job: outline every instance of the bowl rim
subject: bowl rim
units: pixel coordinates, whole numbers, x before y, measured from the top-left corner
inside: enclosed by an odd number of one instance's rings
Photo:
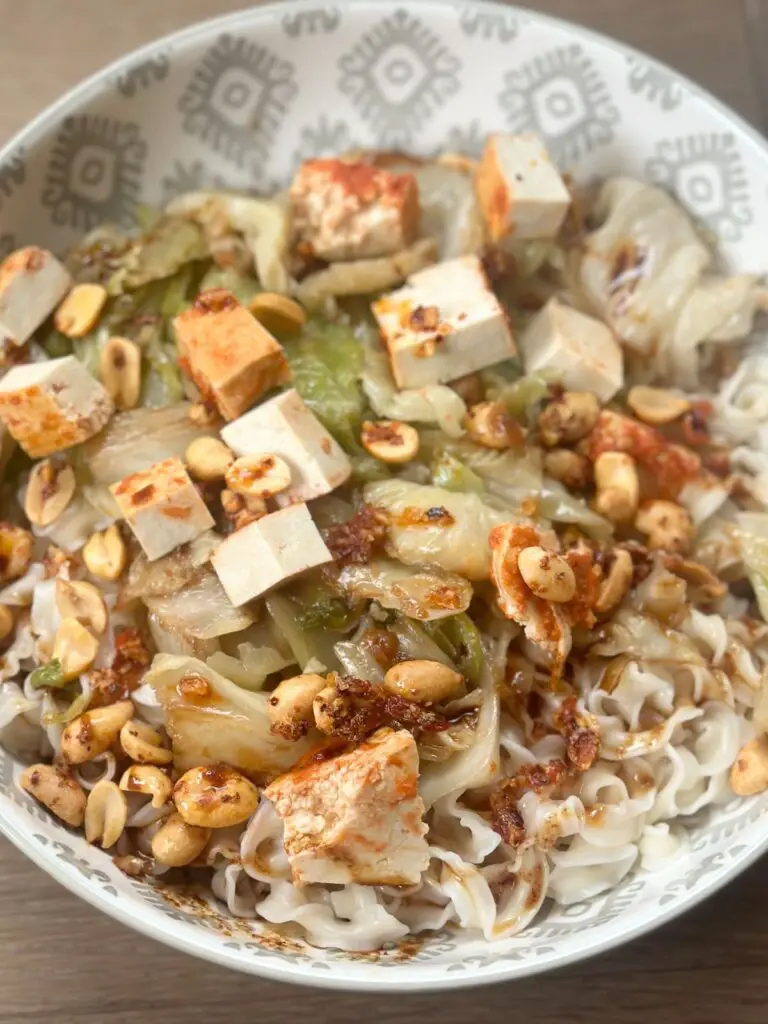
[[[163,930],[143,913],[142,904],[129,900],[109,901],[79,873],[68,872],[13,821],[0,814],[0,831],[15,847],[60,884],[98,910],[147,937],[211,963],[270,980],[339,991],[408,994],[468,988],[522,979],[576,964],[650,933],[701,903],[744,872],[768,850],[768,826],[761,841],[721,873],[709,876],[696,890],[659,911],[652,920],[639,922],[617,936],[609,935],[586,941],[577,951],[560,952],[546,962],[525,961],[500,965],[497,972],[423,975],[409,972],[407,962],[396,972],[381,970],[375,962],[368,965],[371,973],[354,977],[333,976],[333,961],[328,975],[311,972],[303,964],[272,960],[241,959],[229,953],[223,945],[199,947],[191,936]],[[295,12],[318,10],[318,0],[274,0],[254,7],[247,7],[208,18],[171,32],[134,49],[92,73],[39,112],[0,147],[0,164],[39,142],[67,116],[78,112],[93,98],[114,91],[115,77],[138,63],[168,49],[178,51],[212,35],[248,22]],[[573,37],[605,47],[669,76],[729,122],[768,160],[768,140],[744,117],[705,88],[661,60],[601,32],[527,6],[495,0],[472,0],[471,10],[492,15],[520,15],[536,23],[569,33]],[[468,8],[467,0],[414,0],[417,11],[434,8],[437,13]],[[345,11],[377,7],[389,12],[400,6],[396,0],[344,0]]]

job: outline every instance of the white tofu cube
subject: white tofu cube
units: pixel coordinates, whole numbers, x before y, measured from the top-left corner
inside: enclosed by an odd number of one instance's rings
[[[83,365],[73,355],[14,367],[0,380],[0,418],[12,436],[32,458],[41,458],[83,442],[101,430],[114,411],[114,405],[106,389],[90,375]]]
[[[290,379],[290,372],[282,347],[263,325],[225,289],[214,289],[200,294],[193,305],[173,320],[180,364],[198,387],[204,399],[213,402],[226,420],[233,420],[244,412],[267,391]]]
[[[516,355],[516,348],[509,319],[490,287],[480,259],[472,254],[443,262],[420,271],[410,277],[406,286],[374,302],[372,308],[388,351],[394,379],[400,388],[417,388],[450,381]]]
[[[306,504],[295,504],[268,515],[237,530],[225,538],[211,557],[212,565],[233,605],[237,607],[260,596],[282,582],[306,570],[332,561],[333,557],[311,517]]]
[[[302,164],[293,181],[290,191],[293,231],[297,241],[309,247],[314,256],[329,261],[371,258],[395,253],[411,244],[417,237],[420,214],[418,186],[414,175],[379,169],[365,162],[355,163],[338,159],[313,159]]]
[[[424,805],[418,793],[419,756],[415,741],[409,732],[380,729],[351,751],[295,769],[275,780],[264,792],[284,822],[284,844],[296,885],[322,884],[417,885],[430,860],[426,837],[427,827],[423,821]]]
[[[276,503],[281,507],[314,498],[328,493],[345,482],[353,472],[351,462],[339,445],[306,405],[298,393],[293,388],[274,397],[222,429],[221,438],[239,456],[261,453],[278,455],[289,465],[292,477],[289,487],[275,496]]]
[[[518,240],[552,238],[558,234],[571,203],[570,194],[541,140],[531,132],[518,135],[502,134],[491,135],[487,139],[475,181],[478,198],[491,240],[497,242],[507,238]]]
[[[522,356],[526,373],[548,371],[568,389],[593,392],[603,403],[609,401],[623,385],[623,356],[621,348],[610,329],[602,322],[565,305],[553,297],[528,326],[521,339]]]
[[[70,288],[72,282],[68,271],[49,251],[35,247],[26,247],[11,253],[0,265],[0,339],[20,346],[27,342],[34,332],[54,310]]]
[[[191,541],[214,525],[214,520],[180,459],[169,458],[152,466],[146,470],[132,474],[110,487],[121,513],[150,561],[158,559],[183,544]]]

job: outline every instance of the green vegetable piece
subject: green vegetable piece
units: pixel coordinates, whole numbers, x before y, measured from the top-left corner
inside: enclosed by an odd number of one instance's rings
[[[66,685],[61,664],[58,658],[52,658],[51,660],[35,669],[30,676],[30,684],[34,689],[47,688],[59,688]]]
[[[484,493],[486,488],[481,477],[463,463],[459,458],[447,451],[442,451],[433,457],[431,466],[432,484],[455,492],[472,493]]]
[[[320,629],[342,632],[350,630],[359,618],[361,613],[361,604],[349,600],[336,589],[314,573],[283,588],[280,592],[290,600],[293,607],[295,622],[301,630],[311,630]]]
[[[54,329],[52,329],[48,335],[42,340],[42,345],[49,357],[52,359],[59,358],[71,354],[73,346],[72,340]]]
[[[78,683],[74,683],[67,686],[64,692],[70,698],[70,703],[64,710],[48,713],[41,715],[41,721],[44,726],[53,725],[66,725],[86,711],[90,702],[90,695],[82,690]]]
[[[127,256],[122,267],[110,280],[109,289],[112,294],[126,290],[134,290],[151,282],[170,277],[175,274],[186,264],[193,261],[206,259],[209,254],[204,234],[200,226],[187,219],[163,215],[153,226],[149,234],[139,242]]]
[[[213,266],[205,274],[199,283],[199,291],[203,291],[215,289],[224,289],[231,292],[242,305],[248,306],[254,297],[263,290],[255,277],[240,271],[234,268]]]
[[[545,376],[538,374],[532,374],[520,378],[513,382],[502,387],[495,397],[506,405],[508,412],[519,422],[525,423],[531,411],[537,407],[539,402],[549,394],[549,384]]]
[[[485,657],[480,632],[470,617],[463,612],[456,615],[437,620],[422,622],[421,626],[428,635],[454,663],[459,671],[475,685],[479,684]]]
[[[350,326],[338,324],[325,324],[312,319],[306,326],[300,338],[286,343],[284,347],[293,375],[292,385],[326,428],[349,453],[362,453],[359,438],[366,407],[366,403],[360,384],[363,361],[363,351]]]

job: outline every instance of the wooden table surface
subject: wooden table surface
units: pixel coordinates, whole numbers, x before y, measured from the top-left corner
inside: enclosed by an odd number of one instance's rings
[[[72,896],[0,838],[0,1023],[29,1024],[51,1020],[59,1024],[144,1024],[149,1020],[180,1024],[296,1021],[307,1016],[343,1022],[375,1018],[378,1022],[472,1024],[504,1020],[583,1022],[676,1024],[764,1024],[768,1017],[768,863],[763,860],[719,895],[658,932],[590,962],[526,981],[444,996],[378,998],[375,1009],[366,995],[340,995],[264,982],[200,962],[129,931]],[[4,140],[72,84],[135,46],[200,19],[242,7],[248,0],[0,0],[0,139]],[[529,0],[530,6],[598,28],[659,57],[699,81],[765,131],[768,124],[768,0]]]

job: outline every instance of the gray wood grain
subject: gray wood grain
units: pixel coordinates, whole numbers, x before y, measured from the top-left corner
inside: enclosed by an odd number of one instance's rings
[[[472,992],[416,997],[343,995],[264,982],[199,962],[135,934],[70,895],[0,839],[0,1020],[5,1024],[31,1024],[51,1020],[68,1024],[185,1024],[290,1022],[314,1018],[348,1024],[362,1020],[488,1024],[504,1021],[627,1024],[763,1024],[768,1018],[768,871],[764,860],[710,901],[657,932],[582,965],[525,981]],[[0,0],[0,141],[72,85],[127,50],[187,23],[244,6],[241,0]],[[661,58],[703,84],[757,125],[767,125],[768,95],[768,2],[764,0],[541,0],[531,5],[618,37]]]

